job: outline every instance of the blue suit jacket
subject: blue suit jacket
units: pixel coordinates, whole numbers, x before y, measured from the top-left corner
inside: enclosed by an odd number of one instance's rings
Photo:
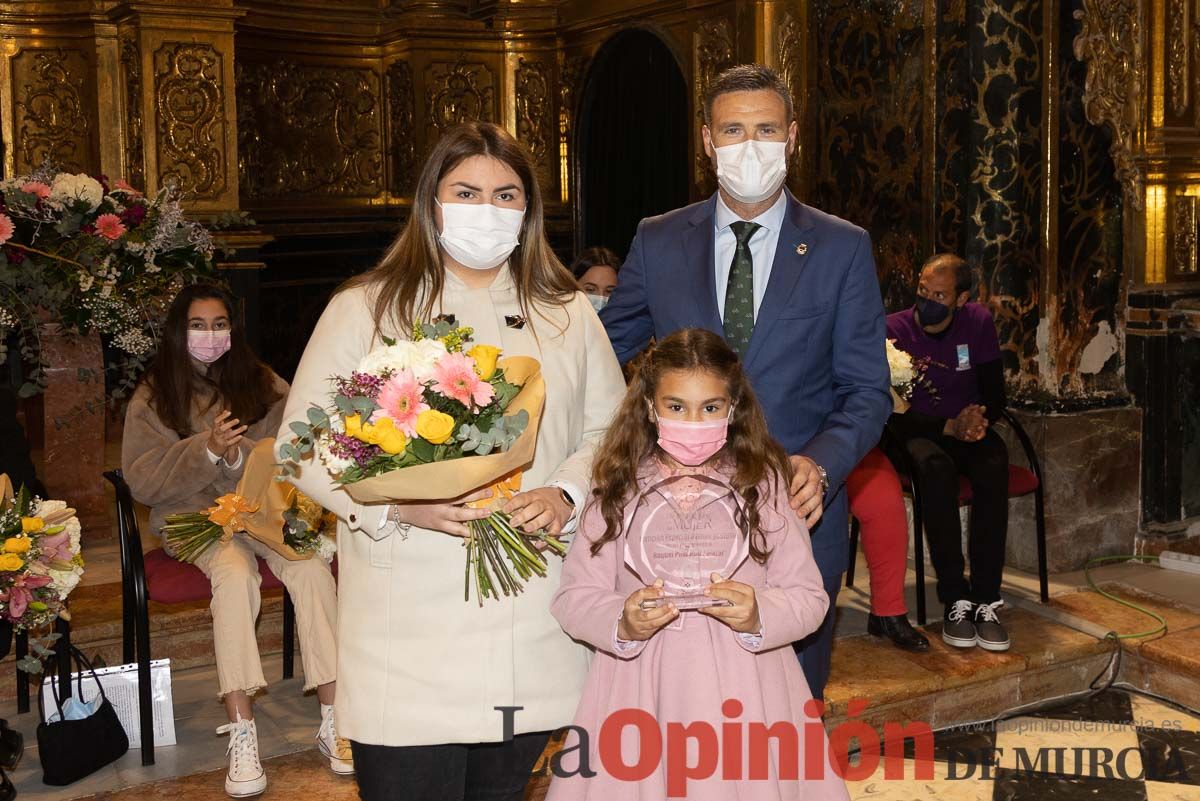
[[[804,454],[826,469],[830,484],[823,517],[811,534],[819,570],[826,576],[844,571],[847,563],[847,502],[842,487],[848,474],[878,441],[892,406],[885,350],[885,318],[869,237],[861,228],[797,202],[790,194],[767,289],[743,363],[773,434],[789,454]],[[637,355],[653,337],[661,338],[681,328],[700,327],[724,335],[718,307],[714,265],[715,197],[641,222],[612,297],[600,317],[622,364]]]

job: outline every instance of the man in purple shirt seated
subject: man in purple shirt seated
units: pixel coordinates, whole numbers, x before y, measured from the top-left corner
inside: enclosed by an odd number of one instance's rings
[[[924,374],[913,391],[910,410],[892,416],[888,428],[893,435],[884,447],[895,464],[903,464],[895,449],[903,447],[911,457],[921,489],[922,511],[933,565],[937,576],[937,594],[945,609],[943,639],[950,646],[1005,651],[1010,647],[1009,637],[998,617],[1008,514],[1008,456],[1005,442],[991,429],[1005,408],[1005,387],[998,340],[992,316],[984,305],[970,301],[973,274],[966,262],[953,254],[936,254],[921,269],[916,307],[888,316],[887,335],[898,348],[910,354]],[[970,580],[965,575],[958,502],[960,474],[968,478],[973,494],[969,536]]]

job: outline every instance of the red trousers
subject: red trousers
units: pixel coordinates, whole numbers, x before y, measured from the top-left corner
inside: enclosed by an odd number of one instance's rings
[[[880,449],[874,447],[851,473],[846,482],[851,513],[859,522],[862,548],[870,571],[871,612],[879,616],[904,615],[907,611],[904,596],[904,584],[909,533],[904,498],[898,476],[891,463]]]

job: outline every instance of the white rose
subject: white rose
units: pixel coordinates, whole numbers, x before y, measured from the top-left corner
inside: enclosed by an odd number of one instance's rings
[[[336,541],[332,538],[321,534],[318,538],[317,549],[316,553],[318,557],[326,561],[327,563],[331,562],[337,553],[337,548]]]
[[[890,382],[894,386],[903,386],[913,381],[916,377],[911,356],[895,346],[892,340],[886,340],[886,347],[887,359],[891,376]]]
[[[379,375],[386,371],[395,372],[406,369],[411,370],[418,381],[424,381],[430,378],[434,365],[448,353],[443,343],[438,340],[427,339],[416,342],[405,341],[373,350],[362,358],[357,368],[358,372]]]
[[[316,453],[321,462],[327,467],[330,473],[336,477],[356,464],[353,459],[346,458],[336,455],[331,451],[332,439],[328,434],[321,434],[315,444]],[[340,418],[335,425],[338,429],[342,428]]]
[[[62,571],[54,570],[48,571],[52,581],[52,586],[57,593],[60,600],[64,600],[75,588],[79,583],[81,579],[82,570],[76,569]]]
[[[73,174],[61,173],[54,177],[51,187],[50,201],[61,206],[71,201],[80,200],[87,203],[90,211],[95,210],[103,200],[104,194],[102,185],[96,180],[85,174]]]
[[[44,517],[67,508],[67,503],[63,500],[41,500],[35,508],[35,516]]]

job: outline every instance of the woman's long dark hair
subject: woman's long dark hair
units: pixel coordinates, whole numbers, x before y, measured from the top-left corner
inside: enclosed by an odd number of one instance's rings
[[[505,164],[519,176],[527,201],[518,245],[509,258],[509,268],[523,315],[529,318],[532,305],[561,305],[573,297],[577,288],[572,276],[553,253],[545,237],[542,199],[529,151],[501,126],[477,121],[462,124],[445,133],[433,148],[418,178],[410,216],[403,231],[374,268],[349,280],[341,289],[365,285],[376,289],[372,313],[377,334],[390,322],[401,332],[408,332],[415,322],[428,321],[433,316],[445,284],[435,213],[438,182],[461,162],[474,156],[489,156]]]
[[[765,418],[736,354],[721,337],[707,330],[692,328],[674,332],[646,351],[644,362],[631,380],[625,398],[613,418],[617,423],[609,428],[593,463],[593,502],[598,503],[606,526],[604,535],[592,545],[592,555],[621,535],[626,507],[637,496],[637,474],[646,457],[663,455],[657,443],[657,428],[649,413],[661,378],[668,371],[707,371],[725,382],[732,406],[727,442],[718,456],[734,466],[733,487],[744,502],[737,523],[749,540],[751,557],[763,564],[769,554],[761,522],[762,487],[773,483],[775,492],[786,492],[792,476],[792,467],[782,447],[769,434]]]
[[[202,413],[219,403],[246,426],[262,419],[281,396],[275,388],[273,374],[257,357],[246,343],[242,322],[233,297],[224,288],[209,284],[196,284],[185,287],[176,297],[169,310],[158,350],[143,379],[150,392],[150,405],[161,420],[183,438],[193,435],[191,420],[193,404],[199,405]],[[187,336],[190,306],[195,300],[217,300],[224,304],[231,328],[231,349],[207,367],[206,374],[197,370],[187,348]]]

